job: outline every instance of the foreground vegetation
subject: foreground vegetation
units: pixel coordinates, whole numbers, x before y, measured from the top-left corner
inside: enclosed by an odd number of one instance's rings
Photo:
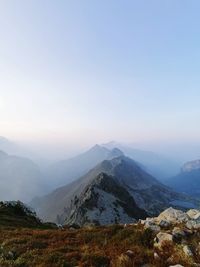
[[[118,225],[103,227],[94,227],[78,229],[40,229],[16,228],[1,226],[0,245],[0,266],[5,266],[32,267],[32,266],[47,267],[55,266],[62,267],[105,267],[109,266],[114,267],[123,267],[142,266],[145,264],[150,264],[147,266],[168,266],[179,263],[186,267],[189,266],[198,266],[193,264],[193,260],[189,257],[186,257],[179,247],[179,244],[173,244],[169,242],[165,242],[161,248],[157,249],[153,246],[155,234],[149,229],[145,230],[141,224],[126,227]],[[197,248],[200,234],[196,232],[195,237],[188,237],[192,248]],[[200,258],[198,257],[198,253],[194,250],[195,262],[200,262]],[[160,256],[159,258],[155,257],[156,250]]]
[[[200,225],[198,219],[200,215],[199,211],[191,210],[190,216],[195,216],[197,221],[191,220],[187,222],[194,224],[195,229],[192,230],[188,229],[187,223],[181,223],[181,218],[185,217],[189,219],[188,215],[177,210],[169,209],[160,214],[162,226],[158,226],[155,218],[149,218],[137,224],[131,225],[89,226],[78,229],[71,227],[67,227],[58,229],[55,224],[43,224],[36,216],[36,214],[22,203],[18,201],[16,202],[0,202],[0,267],[85,267],[149,267],[153,266],[158,267],[168,267],[172,265],[179,264],[185,267],[190,266],[200,267]],[[166,214],[171,219],[170,215],[177,217],[174,223],[170,223],[164,220]],[[173,239],[170,239],[173,232]]]

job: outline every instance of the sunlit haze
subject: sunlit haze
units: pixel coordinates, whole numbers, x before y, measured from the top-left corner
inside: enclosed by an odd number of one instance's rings
[[[200,144],[200,128],[199,124],[200,112],[199,104],[200,96],[200,78],[199,74],[200,64],[200,38],[199,1],[98,1],[45,1],[33,0],[27,1],[1,0],[0,5],[0,32],[1,36],[0,53],[0,134],[10,139],[32,144],[36,146],[65,148],[71,151],[77,151],[96,143],[103,143],[113,140],[142,145],[149,143],[156,144],[178,144],[187,143]]]

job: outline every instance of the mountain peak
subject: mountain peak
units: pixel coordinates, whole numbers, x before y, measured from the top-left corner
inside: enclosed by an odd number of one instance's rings
[[[110,152],[107,158],[108,159],[110,159],[118,157],[124,156],[124,154],[121,150],[117,148],[113,148]]]
[[[104,150],[102,151],[106,151],[109,150],[104,147],[99,145],[100,144],[96,144],[88,151],[96,152],[100,151]]]

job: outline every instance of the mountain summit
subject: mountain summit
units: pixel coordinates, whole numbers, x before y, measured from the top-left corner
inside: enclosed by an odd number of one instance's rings
[[[127,222],[134,221],[134,219],[142,218],[148,215],[155,215],[170,205],[175,206],[179,204],[183,201],[187,202],[187,199],[181,195],[174,192],[170,189],[162,184],[153,177],[147,173],[133,160],[124,156],[120,156],[109,160],[105,160],[92,169],[85,175],[68,185],[57,189],[50,194],[44,197],[36,199],[31,203],[36,210],[39,216],[45,220],[62,223],[70,224],[74,223],[80,225],[87,223],[104,224]]]
[[[85,152],[73,158],[67,160],[63,160],[51,165],[47,172],[47,176],[51,181],[52,187],[54,188],[62,186],[67,184],[78,178],[86,173],[91,169],[97,165],[97,164],[106,159],[111,159],[118,156],[122,156],[123,152],[117,148],[108,149],[104,147],[97,144]]]

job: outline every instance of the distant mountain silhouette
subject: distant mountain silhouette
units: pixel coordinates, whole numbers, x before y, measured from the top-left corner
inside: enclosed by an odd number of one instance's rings
[[[50,181],[52,188],[55,188],[66,184],[78,178],[88,172],[89,170],[102,161],[106,159],[111,159],[117,156],[123,155],[123,152],[116,148],[114,148],[110,150],[97,144],[87,151],[73,158],[67,160],[63,160],[53,164],[48,168],[46,176],[47,176],[49,181]]]
[[[149,151],[142,150],[133,148],[131,145],[124,145],[114,141],[104,144],[101,146],[111,149],[115,147],[119,148],[125,155],[140,163],[146,171],[152,175],[153,176],[160,180],[164,180],[166,178],[174,175],[178,173],[180,167],[177,163],[173,161],[162,155]]]
[[[200,198],[200,160],[196,160],[185,163],[182,167],[180,173],[176,176],[173,177],[166,180],[165,183],[175,189],[176,191],[186,193],[193,196],[198,197]]]
[[[37,198],[31,202],[32,207],[35,208],[39,216],[44,220],[62,223],[82,225],[88,223],[107,224],[117,222],[129,222],[140,217],[142,218],[148,214],[153,215],[157,214],[161,211],[170,206],[184,205],[185,202],[191,204],[191,199],[175,192],[162,184],[156,179],[146,172],[133,160],[124,156],[120,156],[109,160],[105,160],[92,169],[86,174],[72,183],[57,189],[51,193],[41,198]]]
[[[43,189],[44,185],[41,180],[42,176],[39,169],[37,165],[29,159],[21,157],[9,155],[1,150],[0,153],[0,192],[1,200],[7,200],[16,199],[21,200],[27,202],[31,200],[34,196],[40,194],[44,192]]]

